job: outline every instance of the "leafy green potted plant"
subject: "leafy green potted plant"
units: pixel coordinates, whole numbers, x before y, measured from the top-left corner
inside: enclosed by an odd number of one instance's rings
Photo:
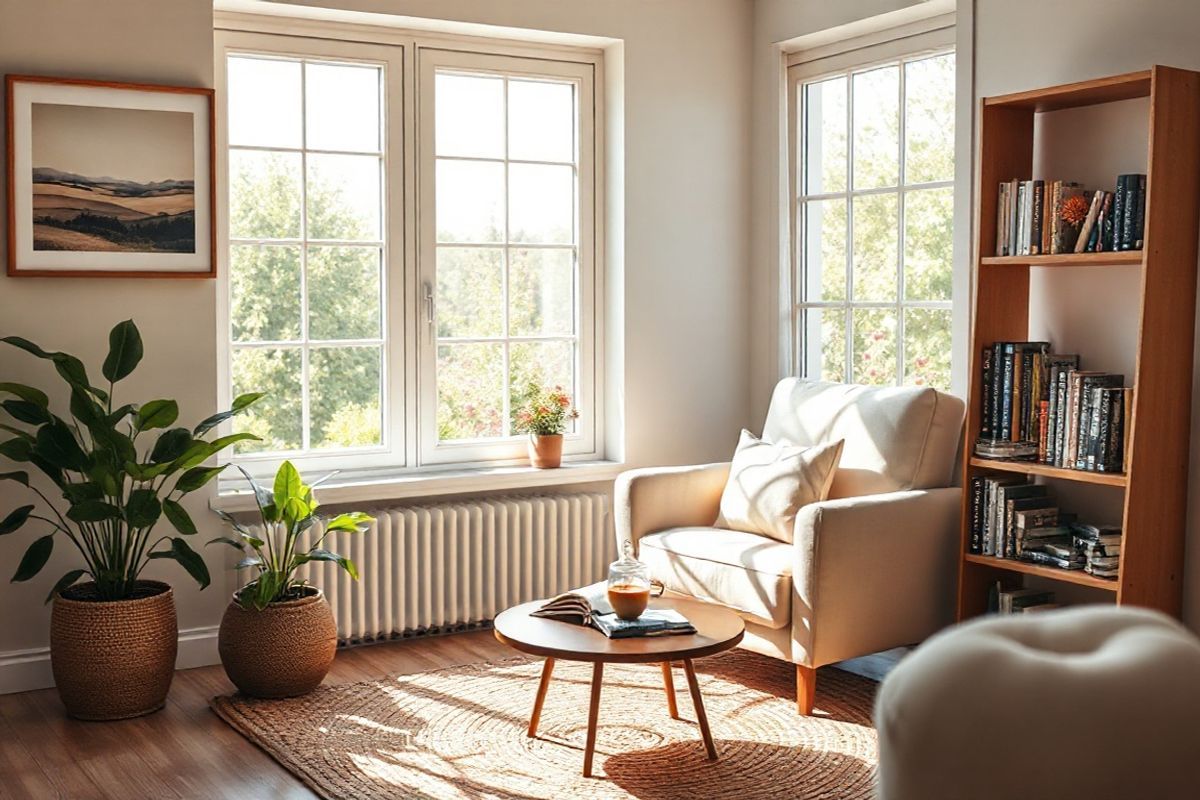
[[[41,501],[18,507],[0,521],[0,534],[9,535],[31,522],[49,530],[30,544],[11,580],[28,581],[40,572],[51,555],[57,537],[64,537],[77,549],[85,564],[62,575],[46,598],[53,604],[51,626],[51,661],[57,689],[69,715],[85,719],[118,719],[146,714],[162,707],[173,676],[177,644],[177,619],[171,586],[139,577],[151,559],[170,559],[179,563],[203,589],[211,582],[205,563],[184,539],[198,531],[180,500],[210,482],[223,468],[202,465],[212,456],[236,442],[257,437],[243,433],[208,440],[203,437],[223,421],[248,408],[261,394],[238,396],[231,409],[209,417],[191,429],[173,426],[179,414],[177,401],[165,399],[115,406],[114,385],[131,374],[143,356],[143,342],[133,321],[116,324],[109,335],[109,352],[100,369],[108,388],[94,387],[81,360],[65,353],[47,351],[15,335],[0,340],[51,363],[70,391],[69,419],[53,413],[47,393],[27,385],[0,382],[0,408],[19,425],[0,425],[12,437],[0,443],[0,456],[36,467],[62,499],[57,504],[24,469],[0,474],[0,478],[22,484]],[[179,535],[156,535],[163,516]]]
[[[265,698],[292,697],[308,693],[321,683],[331,666],[336,650],[337,632],[333,614],[321,590],[296,578],[296,570],[312,561],[333,562],[357,580],[357,567],[351,560],[322,547],[324,541],[333,531],[362,532],[373,518],[362,512],[345,512],[324,520],[319,517],[312,487],[304,484],[295,466],[286,460],[278,469],[272,491],[260,486],[243,470],[254,492],[261,525],[249,530],[226,512],[219,512],[235,536],[210,540],[230,545],[243,554],[236,568],[253,570],[256,576],[234,594],[219,627],[219,654],[228,677],[243,694]],[[301,546],[301,534],[319,524],[320,534],[309,548]]]
[[[517,409],[514,429],[519,433],[528,433],[527,447],[531,465],[538,469],[556,468],[561,465],[563,438],[569,420],[578,419],[579,413],[572,405],[570,397],[560,385],[549,388],[532,382],[526,390],[523,401]]]

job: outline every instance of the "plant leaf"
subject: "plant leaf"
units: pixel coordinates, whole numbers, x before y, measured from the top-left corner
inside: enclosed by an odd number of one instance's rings
[[[359,580],[359,573],[356,564],[351,559],[343,557],[338,562],[341,567],[355,580]]]
[[[102,375],[111,382],[119,381],[131,373],[143,357],[143,344],[138,329],[131,319],[118,323],[109,334],[109,352],[102,366]]]
[[[104,496],[104,492],[101,486],[93,482],[83,482],[69,485],[63,487],[63,497],[73,504],[89,500],[101,500]]]
[[[13,532],[21,528],[28,519],[35,507],[34,505],[26,505],[17,508],[11,512],[2,520],[0,520],[0,535],[5,535]]]
[[[53,534],[49,534],[33,541],[23,556],[13,577],[11,582],[23,582],[32,578],[41,570],[48,560],[52,552],[54,543]]]
[[[76,569],[68,572],[58,580],[47,596],[45,602],[48,603],[59,593],[78,581],[80,577],[86,574],[86,570],[82,569]]]
[[[22,462],[30,461],[33,448],[31,443],[28,439],[20,438],[15,438],[0,443],[0,454],[8,458],[13,461]]]
[[[154,463],[161,463],[174,461],[184,454],[192,443],[192,434],[185,428],[173,428],[159,435],[152,450],[149,460]]]
[[[294,502],[302,499],[304,487],[301,477],[293,464],[285,460],[278,469],[274,481],[273,501],[277,509],[282,510],[284,514],[294,520],[303,516]]]
[[[125,517],[130,527],[136,529],[144,529],[152,527],[158,520],[162,512],[162,507],[154,489],[137,489],[130,493],[125,505]]]
[[[326,522],[324,526],[326,531],[343,531],[355,533],[362,533],[369,524],[375,519],[364,512],[350,512],[340,514]]]
[[[138,431],[158,428],[167,428],[177,420],[179,412],[177,401],[166,399],[151,400],[136,411],[135,426]]]
[[[219,536],[212,539],[207,542],[206,545],[210,545],[214,543],[223,543],[235,548],[244,553],[246,545],[242,542],[236,540],[230,537]]]
[[[216,413],[205,419],[194,428],[194,435],[200,436],[223,422],[239,414],[263,396],[263,393],[246,393],[235,398],[229,410]]]
[[[235,566],[236,569],[243,569],[245,568],[262,566],[262,559],[256,555],[253,556],[249,556],[240,560]]]
[[[101,500],[86,500],[72,505],[65,514],[68,518],[76,522],[95,522],[120,518],[122,514],[119,508]]]
[[[235,414],[244,410],[264,396],[266,393],[258,392],[245,393],[236,397],[232,402],[231,409]]]
[[[125,404],[114,411],[105,418],[109,426],[114,426],[129,414],[136,413],[138,409],[134,404]]]
[[[184,472],[175,484],[175,489],[185,494],[195,491],[203,486],[223,471],[225,465],[209,468],[201,467],[195,467]]]
[[[16,396],[23,400],[39,406],[44,409],[48,408],[49,403],[48,396],[43,392],[37,389],[23,384],[7,382],[0,382],[0,392],[8,393]]]
[[[159,464],[140,464],[133,462],[126,462],[123,467],[133,480],[140,482],[150,481],[157,477],[167,473],[175,467],[175,462],[167,462]]]
[[[52,417],[45,408],[35,403],[23,400],[3,400],[0,405],[8,414],[18,421],[34,425],[41,425],[50,421]]]
[[[175,537],[171,538],[171,546],[169,550],[151,552],[147,557],[153,559],[169,558],[178,562],[199,583],[201,591],[207,587],[211,581],[208,569],[202,557],[198,554],[182,538]]]
[[[70,428],[60,420],[55,421],[43,426],[37,431],[34,452],[49,463],[58,468],[83,473],[88,467],[88,458],[82,449]]]
[[[273,509],[274,496],[272,492],[259,484],[253,479],[245,468],[240,465],[236,466],[250,485],[255,495],[257,503],[259,507],[261,516],[267,521],[275,521],[274,513],[270,516],[267,515],[267,507],[269,506]]]
[[[23,471],[14,471],[12,472],[0,473],[0,480],[10,480],[21,483],[27,487],[29,486],[29,477],[27,472]]]
[[[89,428],[102,425],[107,426],[106,412],[87,391],[79,387],[72,387],[69,409],[73,417]]]
[[[197,529],[193,521],[190,516],[180,503],[174,500],[167,499],[162,502],[162,510],[165,515],[178,532],[184,535],[193,535],[197,533]]]

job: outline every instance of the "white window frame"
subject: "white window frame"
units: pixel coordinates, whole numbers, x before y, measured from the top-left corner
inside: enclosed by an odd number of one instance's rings
[[[437,434],[436,335],[436,268],[434,115],[436,73],[441,69],[465,74],[498,75],[571,81],[576,91],[577,170],[576,237],[577,266],[575,324],[577,385],[568,388],[581,412],[574,431],[564,437],[564,455],[595,457],[597,450],[596,340],[597,336],[595,249],[596,245],[594,75],[593,65],[542,59],[521,58],[435,48],[418,49],[418,208],[423,209],[418,230],[420,287],[427,304],[420,328],[420,407],[423,412],[419,434],[422,463],[467,463],[475,461],[518,461],[526,455],[525,436],[517,435],[486,440],[440,442]],[[509,387],[504,387],[504,417],[508,419]],[[505,353],[514,337],[504,337]]]
[[[950,385],[938,388],[952,391],[961,368],[961,349],[953,339],[961,327],[955,321],[965,305],[954,280],[952,295],[947,301],[907,300],[904,295],[904,195],[912,191],[945,188],[954,189],[954,209],[964,202],[957,164],[957,145],[955,174],[944,180],[918,184],[905,184],[905,63],[956,51],[953,14],[895,29],[794,54],[787,61],[788,206],[791,237],[786,272],[781,282],[789,299],[790,322],[783,348],[792,374],[820,381],[821,317],[806,311],[843,311],[841,323],[845,342],[845,382],[854,382],[852,315],[854,310],[891,310],[896,316],[896,385],[904,385],[905,367],[904,310],[909,309],[949,309],[952,344]],[[895,64],[899,69],[899,91],[898,184],[868,189],[852,189],[853,139],[852,75]],[[840,192],[806,193],[805,160],[802,143],[807,121],[802,95],[805,86],[841,76],[847,77],[847,189]],[[898,201],[897,264],[897,292],[894,301],[853,300],[853,222],[850,208],[854,198],[894,194]],[[848,230],[845,257],[847,299],[839,302],[808,298],[805,269],[805,202],[844,198],[847,204]]]
[[[419,188],[418,141],[432,142],[433,112],[420,116],[419,58],[425,54],[474,60],[479,68],[579,81],[579,202],[577,334],[579,338],[577,403],[582,415],[564,445],[564,461],[590,461],[604,458],[604,271],[597,266],[603,263],[603,51],[587,47],[437,33],[371,25],[221,12],[215,15],[214,55],[218,118],[216,144],[218,276],[216,281],[218,402],[225,409],[232,400],[228,201],[227,56],[241,53],[304,59],[380,64],[384,67],[385,196],[385,241],[382,320],[385,354],[382,374],[383,446],[346,450],[236,454],[221,453],[219,463],[238,463],[257,477],[268,478],[282,459],[289,458],[303,471],[315,474],[337,470],[345,480],[374,481],[424,473],[438,474],[451,467],[487,470],[526,463],[523,436],[481,446],[457,444],[436,446],[436,391],[423,375],[432,376],[432,350],[422,283],[432,280],[427,259],[419,258],[418,241],[434,216],[434,205],[421,205],[426,190]],[[221,491],[235,490],[242,479],[231,470],[223,476]],[[228,421],[219,428],[223,434],[233,431]]]

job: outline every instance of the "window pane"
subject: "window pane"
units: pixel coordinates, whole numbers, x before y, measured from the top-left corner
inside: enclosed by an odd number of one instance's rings
[[[905,310],[905,369],[904,384],[930,386],[947,391],[950,383],[952,341],[950,309],[931,309],[911,308]]]
[[[853,180],[855,190],[897,185],[899,178],[898,168],[899,146],[899,67],[891,66],[853,75],[853,121],[854,133]]]
[[[313,348],[310,353],[310,440],[313,448],[378,446],[382,441],[380,347],[375,347]]]
[[[334,155],[310,154],[308,158],[307,208],[308,238],[315,239],[361,240],[378,241],[381,237],[381,190],[380,159],[374,156]]]
[[[809,377],[836,382],[844,382],[846,378],[845,362],[846,354],[846,317],[844,309],[828,309],[810,308],[803,312],[804,325],[802,335],[802,345],[806,346],[807,372]]]
[[[435,151],[438,156],[460,156],[504,158],[504,91],[503,80],[499,78],[448,74],[439,72],[435,78]]]
[[[503,251],[498,248],[470,248],[438,247],[437,252],[437,280],[436,299],[437,333],[438,337],[499,337],[503,335]]]
[[[891,301],[896,299],[898,274],[898,199],[894,194],[855,197],[852,202],[853,226],[853,299],[857,301]]]
[[[514,80],[508,84],[508,158],[520,160],[555,161],[574,162],[574,123],[575,119],[574,88],[571,84]]]
[[[300,248],[296,246],[233,244],[230,248],[230,286],[232,334],[234,341],[282,341],[299,339],[301,312]]]
[[[305,78],[306,104],[306,146],[311,149],[380,152],[380,81],[381,71],[378,67],[341,64],[307,64]]]
[[[853,382],[862,384],[891,385],[896,383],[896,345],[897,322],[894,309],[854,309],[852,313],[853,321]]]
[[[570,249],[510,249],[509,282],[509,333],[515,336],[546,335],[571,335],[574,331],[575,272],[574,251]]]
[[[567,166],[509,164],[509,240],[515,242],[571,244],[574,240],[574,168]]]
[[[300,238],[301,187],[300,183],[301,159],[300,154],[231,150],[229,154],[230,192],[229,225],[231,238],[266,239]]]
[[[804,154],[805,192],[810,195],[846,191],[847,141],[846,77],[840,77],[805,86],[804,103],[807,123],[802,145]]]
[[[299,62],[273,59],[248,57],[230,57],[227,62],[228,135],[230,145],[282,147],[297,148],[301,146],[301,66]]]
[[[436,220],[437,242],[487,243],[504,241],[504,165],[500,163],[487,163],[447,160],[438,160],[436,167]]]
[[[908,300],[947,300],[951,299],[953,232],[953,188],[941,188],[907,192],[905,198],[905,295]]]
[[[265,396],[244,413],[233,418],[236,432],[246,431],[261,436],[262,442],[245,442],[237,444],[238,452],[273,451],[297,449],[302,446],[302,426],[301,351],[296,348],[279,349],[267,348],[233,348],[232,379],[233,396],[252,391],[264,392]]]
[[[952,53],[907,63],[905,69],[906,183],[918,183],[953,179],[954,145],[955,59]]]
[[[317,340],[356,339],[372,339],[381,337],[381,250],[377,248],[357,247],[310,247],[307,259],[307,282],[309,321],[309,338]]]
[[[805,218],[803,263],[805,279],[805,299],[809,301],[842,301],[846,299],[846,238],[847,234],[846,203],[844,199],[805,202]]]
[[[503,423],[505,382],[503,345],[498,343],[472,343],[468,344],[442,344],[437,347],[437,391],[438,399],[437,420],[439,440],[469,439],[501,436],[505,432]]]
[[[510,407],[514,415],[530,393],[540,387],[562,387],[574,398],[574,341],[536,341],[532,342],[514,342],[510,349],[511,370],[510,389]],[[568,431],[574,431],[574,424],[568,424]]]

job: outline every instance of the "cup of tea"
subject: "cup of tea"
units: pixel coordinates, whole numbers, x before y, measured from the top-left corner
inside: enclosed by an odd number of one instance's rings
[[[610,564],[607,589],[607,598],[615,613],[620,619],[628,621],[636,620],[647,609],[650,598],[660,596],[664,591],[663,583],[651,579],[647,566],[633,557],[631,544],[626,541],[623,556]]]

